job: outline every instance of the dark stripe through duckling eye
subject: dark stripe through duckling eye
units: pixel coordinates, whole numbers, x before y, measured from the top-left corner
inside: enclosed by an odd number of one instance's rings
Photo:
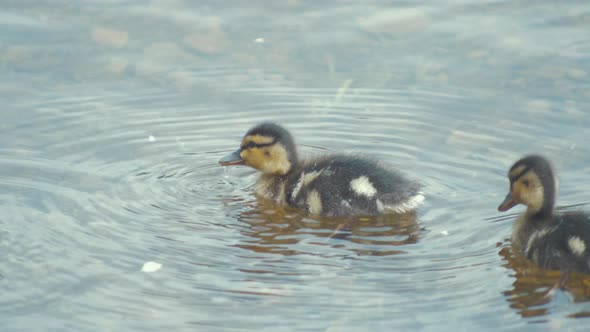
[[[275,144],[277,140],[275,138],[274,140],[268,143],[262,143],[258,144],[252,141],[248,142],[249,143],[245,145],[240,149],[245,150],[243,149],[259,148],[271,146]]]

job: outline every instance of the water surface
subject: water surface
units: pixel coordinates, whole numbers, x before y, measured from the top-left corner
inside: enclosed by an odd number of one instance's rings
[[[590,4],[584,2],[428,1],[419,6],[411,2],[366,1],[310,2],[296,0],[250,3],[235,1],[123,1],[37,2],[4,1],[0,6],[0,94],[3,108],[0,129],[0,323],[3,331],[212,331],[492,330],[583,329],[590,309],[588,280],[573,278],[567,290],[543,296],[559,277],[528,266],[510,253],[509,237],[514,214],[506,218],[495,211],[508,189],[506,170],[521,154],[541,152],[553,161],[560,175],[559,205],[575,210],[587,208],[590,173],[586,129],[590,124]],[[246,168],[222,169],[216,160],[237,147],[244,132],[259,121],[277,121],[292,130],[304,157],[339,151],[371,154],[425,184],[427,200],[414,216],[368,219],[342,228],[344,220],[315,218],[256,199],[251,188],[258,175]]]

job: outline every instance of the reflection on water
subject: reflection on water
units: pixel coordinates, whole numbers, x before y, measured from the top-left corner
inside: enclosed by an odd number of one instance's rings
[[[565,280],[560,272],[540,269],[529,262],[520,255],[515,255],[508,247],[504,247],[499,253],[506,262],[504,266],[514,270],[514,276],[516,279],[512,285],[512,289],[505,291],[504,293],[511,307],[515,309],[524,317],[534,317],[548,315],[551,311],[560,310],[559,305],[555,306],[552,302],[559,301],[558,296],[566,296],[565,302],[581,303],[590,301],[590,276],[579,274],[572,274]],[[573,313],[568,314],[569,317],[590,317],[590,306],[586,305],[581,308],[575,309]]]
[[[272,253],[286,255],[304,254],[317,255],[323,255],[324,249],[313,248],[317,246],[323,246],[346,249],[360,255],[386,256],[404,253],[403,246],[407,244],[412,244],[418,241],[420,229],[416,220],[416,212],[376,216],[340,218],[329,218],[317,216],[307,216],[298,210],[284,207],[278,207],[270,201],[262,198],[257,198],[253,208],[240,213],[238,218],[245,226],[240,228],[242,233],[247,236],[244,241],[235,246],[261,253]],[[312,247],[310,251],[297,250],[297,244],[303,241],[305,244],[304,248]],[[350,258],[350,256],[341,252],[339,255]]]

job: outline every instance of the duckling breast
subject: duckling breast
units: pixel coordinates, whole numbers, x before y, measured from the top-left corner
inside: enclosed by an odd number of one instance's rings
[[[267,199],[269,199],[280,205],[286,205],[287,200],[286,197],[286,188],[287,182],[283,178],[271,175],[262,175],[256,183],[255,190],[256,194]]]

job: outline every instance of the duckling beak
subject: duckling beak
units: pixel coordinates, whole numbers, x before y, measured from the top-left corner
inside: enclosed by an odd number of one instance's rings
[[[245,161],[241,158],[240,153],[241,153],[241,149],[239,149],[227,155],[219,160],[219,164],[222,166],[240,165],[244,165]]]
[[[514,201],[510,193],[509,192],[503,202],[499,205],[498,210],[502,212],[510,209],[518,204],[516,201]]]

